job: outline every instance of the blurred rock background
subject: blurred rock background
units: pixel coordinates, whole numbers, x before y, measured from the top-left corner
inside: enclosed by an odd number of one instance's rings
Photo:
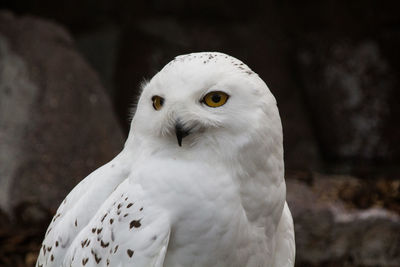
[[[314,1],[235,1],[153,0],[149,1],[99,0],[94,1],[2,0],[0,6],[0,266],[33,266],[46,226],[62,199],[86,175],[109,160],[121,149],[128,130],[129,121],[140,83],[153,75],[176,55],[198,51],[218,51],[227,53],[244,61],[264,79],[277,99],[283,123],[288,201],[294,215],[297,247],[296,266],[400,266],[400,125],[400,76],[400,4],[396,1]]]

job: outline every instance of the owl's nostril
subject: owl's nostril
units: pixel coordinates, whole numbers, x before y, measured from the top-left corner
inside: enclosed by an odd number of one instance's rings
[[[177,139],[179,146],[182,146],[182,139],[190,134],[190,129],[185,129],[181,123],[180,122],[176,122],[175,126],[175,130],[177,138]]]

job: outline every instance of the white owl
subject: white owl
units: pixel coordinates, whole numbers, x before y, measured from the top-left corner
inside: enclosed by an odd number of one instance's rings
[[[286,201],[281,123],[275,99],[263,81],[241,61],[221,53],[195,53],[177,57],[167,65],[144,86],[124,149],[110,162],[99,168],[78,184],[63,201],[47,230],[37,262],[36,267],[63,266],[230,266],[293,266],[295,255],[293,223]]]

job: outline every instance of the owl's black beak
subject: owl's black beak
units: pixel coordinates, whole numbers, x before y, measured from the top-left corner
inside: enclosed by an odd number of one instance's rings
[[[190,130],[184,128],[182,124],[178,122],[175,125],[175,130],[177,139],[179,146],[182,146],[182,139],[190,134]]]

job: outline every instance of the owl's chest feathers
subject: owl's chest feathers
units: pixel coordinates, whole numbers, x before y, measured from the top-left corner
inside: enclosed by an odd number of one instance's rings
[[[249,255],[255,251],[263,258],[268,250],[266,242],[265,229],[255,222],[255,218],[262,217],[263,210],[258,209],[267,204],[259,202],[265,201],[265,190],[260,187],[256,186],[256,182],[249,182],[250,188],[240,183],[240,177],[236,177],[240,172],[234,169],[240,166],[233,166],[222,161],[216,161],[211,156],[206,160],[197,160],[193,157],[187,158],[165,157],[152,155],[152,165],[147,165],[145,159],[138,164],[132,176],[137,178],[137,182],[141,184],[152,200],[170,213],[172,231],[166,261],[174,262],[175,257],[182,259],[183,254],[192,256],[186,259],[199,262],[203,261],[203,266],[220,265],[224,262],[211,262],[220,258],[214,253],[226,253],[225,259],[231,261],[233,257],[240,257],[244,267]],[[244,207],[251,208],[252,219],[248,217],[248,211]],[[182,266],[191,265],[191,262],[187,262]],[[248,194],[252,190],[254,194]]]

